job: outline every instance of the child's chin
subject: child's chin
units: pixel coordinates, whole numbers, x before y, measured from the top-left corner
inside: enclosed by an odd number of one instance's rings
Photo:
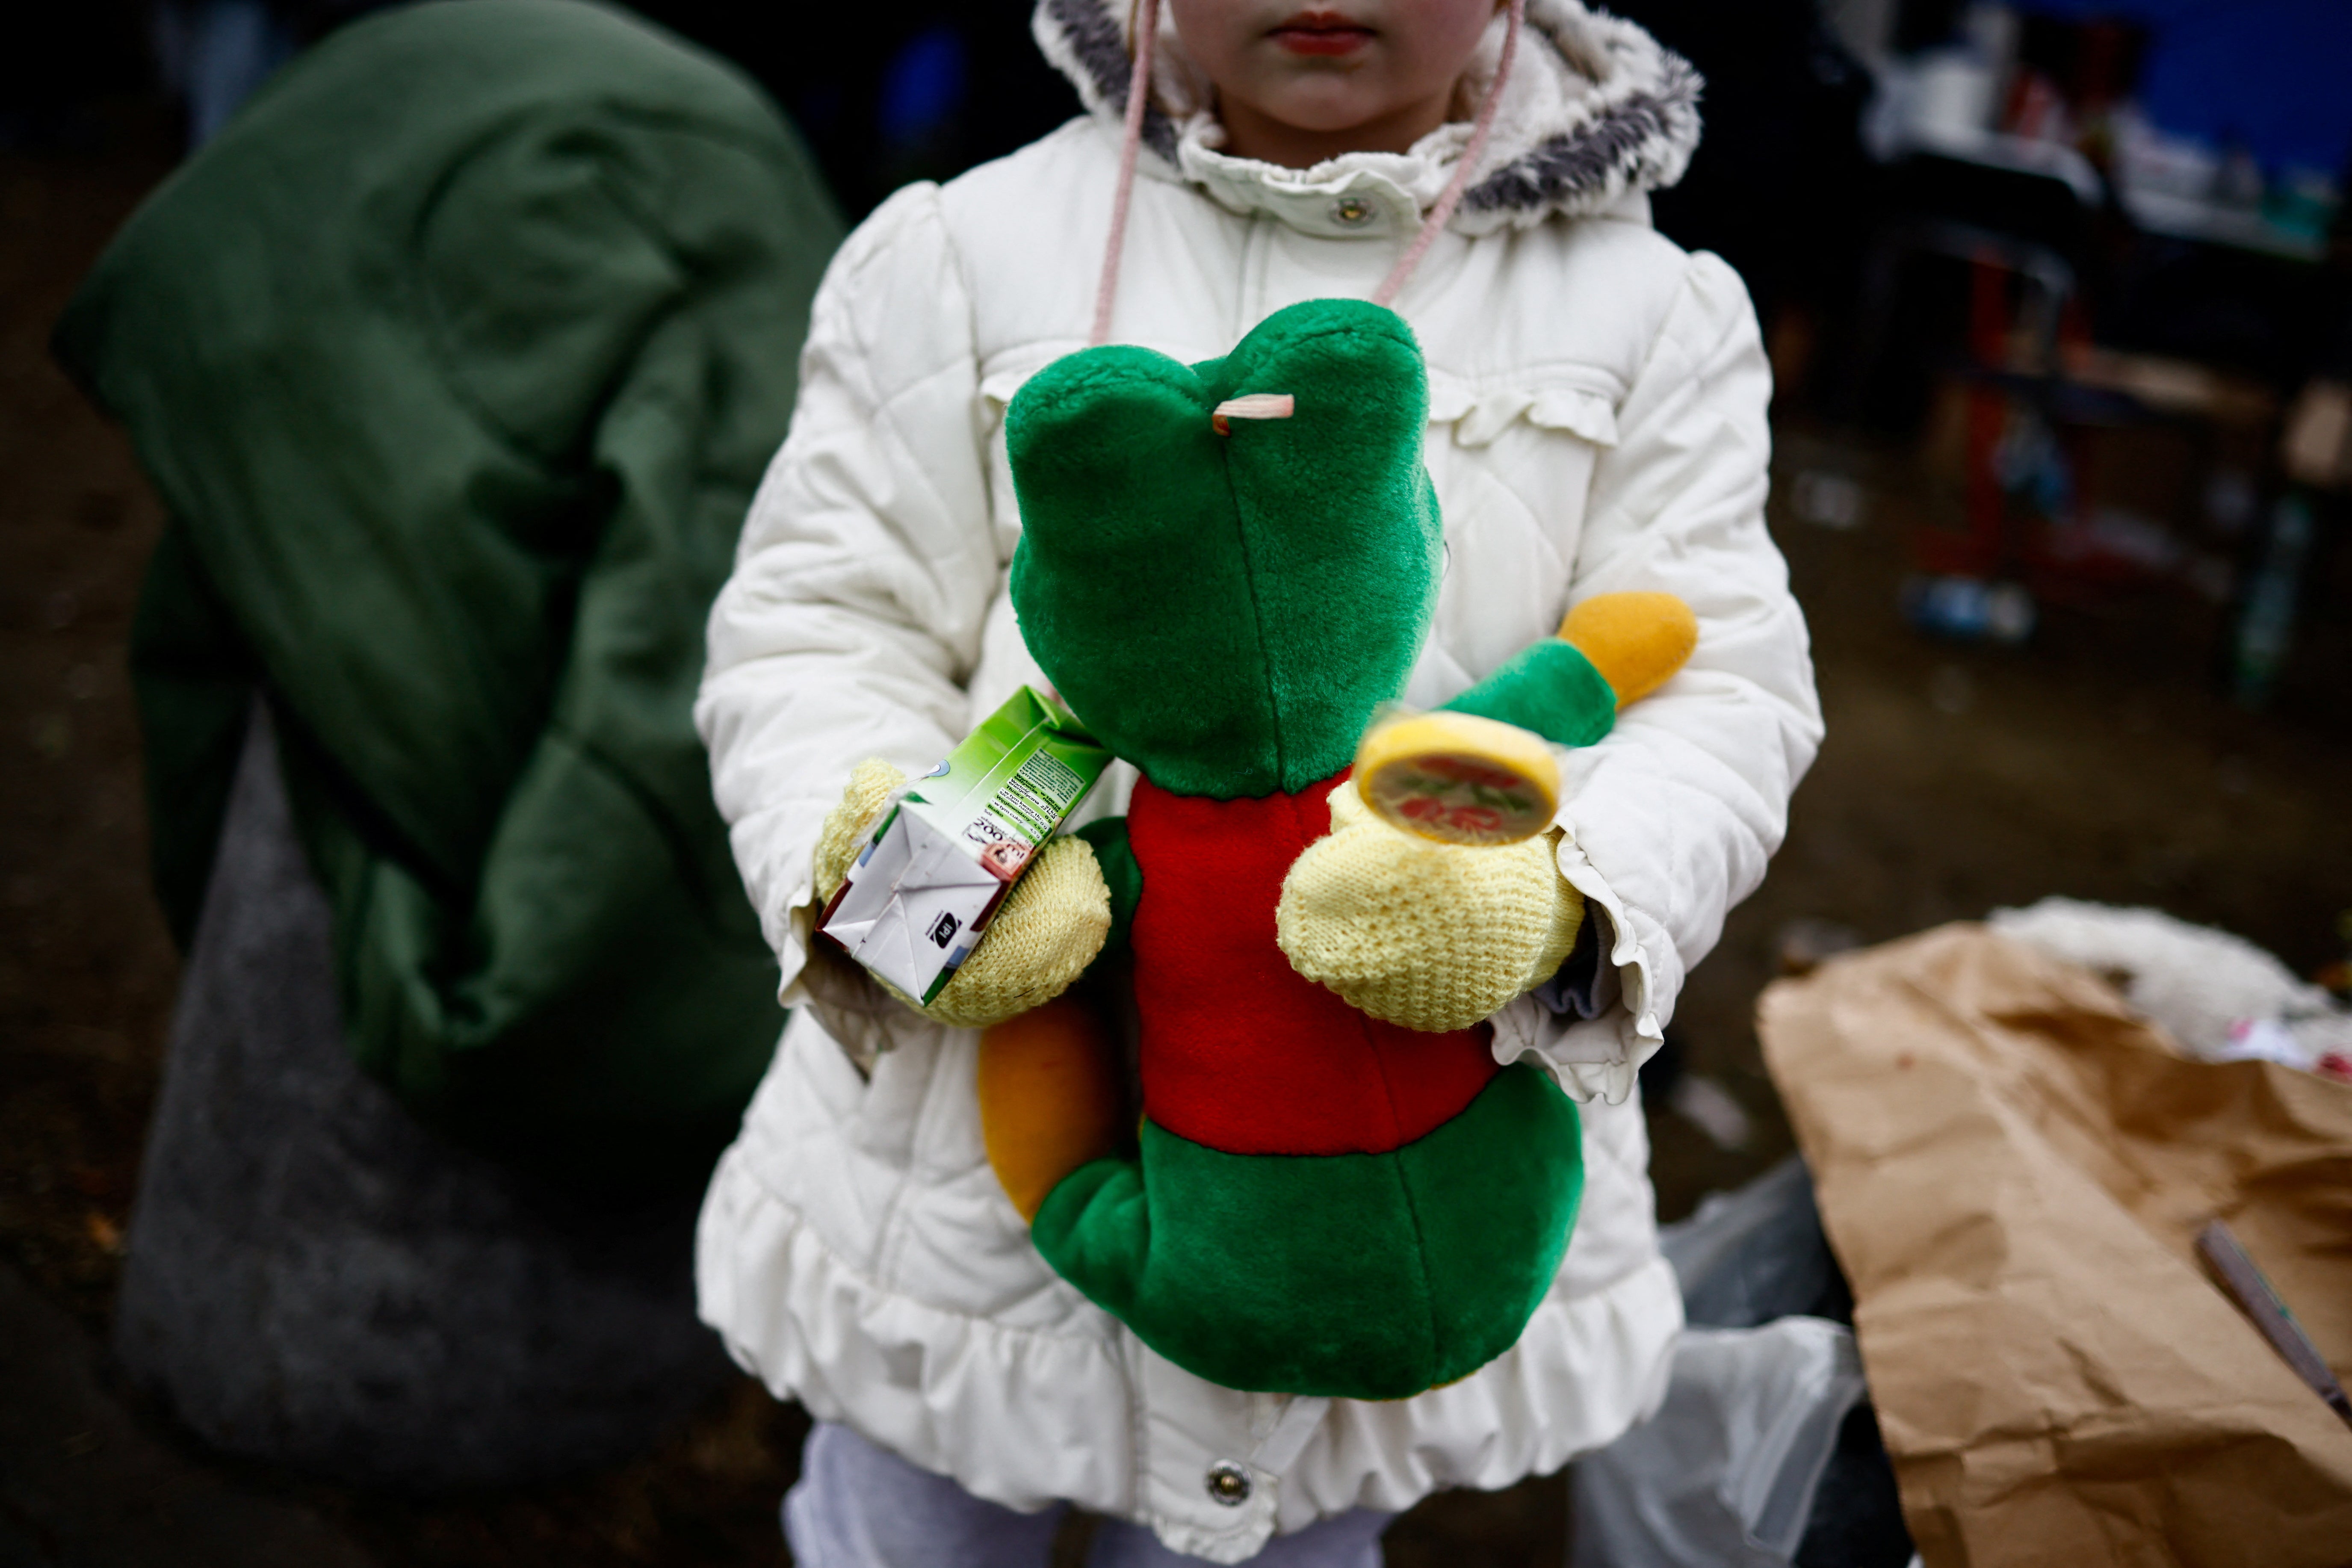
[[[1310,68],[1298,72],[1302,79],[1292,91],[1272,95],[1272,101],[1263,106],[1263,112],[1293,131],[1321,136],[1340,136],[1373,125],[1391,112],[1391,107],[1349,89],[1353,83],[1335,82],[1330,72]]]

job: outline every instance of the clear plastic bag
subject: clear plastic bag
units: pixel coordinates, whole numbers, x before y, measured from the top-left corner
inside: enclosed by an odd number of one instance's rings
[[[1688,1329],[1680,1343],[1664,1402],[1654,1418],[1578,1465],[1574,1473],[1575,1568],[1785,1568],[1792,1562],[1844,1418],[1866,1390],[1852,1331],[1823,1319],[1788,1316],[1752,1329]]]

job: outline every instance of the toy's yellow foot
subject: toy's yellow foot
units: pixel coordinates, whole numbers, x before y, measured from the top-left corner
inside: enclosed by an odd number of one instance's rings
[[[1621,709],[1658,688],[1682,667],[1696,646],[1697,627],[1694,613],[1679,596],[1661,592],[1622,592],[1595,595],[1572,607],[1560,626],[1559,637],[1583,653],[1609,683]]]
[[[986,1154],[1009,1198],[1024,1220],[1032,1219],[1055,1185],[1079,1166],[1114,1152],[1123,1112],[1111,1041],[1094,1010],[1075,1000],[1063,998],[989,1028],[982,1038],[978,1064],[978,1095]]]
[[[1582,917],[1582,899],[1557,872],[1555,831],[1513,845],[1491,847],[1434,843],[1400,831],[1373,816],[1355,789],[1344,786],[1331,792],[1333,833],[1307,848],[1286,876],[1277,910],[1277,938],[1293,968],[1371,1016],[1417,1030],[1437,1032],[1471,1026],[1552,974],[1572,949]]]

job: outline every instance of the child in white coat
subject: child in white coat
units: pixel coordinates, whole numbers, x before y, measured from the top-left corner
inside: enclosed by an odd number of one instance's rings
[[[1821,735],[1803,625],[1764,526],[1769,380],[1744,289],[1719,259],[1685,254],[1649,227],[1645,192],[1677,178],[1697,137],[1696,78],[1633,26],[1559,0],[1172,0],[1139,52],[1129,0],[1039,0],[1036,33],[1091,112],[1026,150],[951,182],[899,191],[843,247],[817,299],[795,422],[746,523],[735,574],[715,605],[699,718],[740,867],[780,961],[794,1022],[706,1202],[698,1257],[702,1310],[740,1362],[819,1418],[785,1521],[806,1568],[1043,1563],[1062,1507],[1105,1514],[1093,1561],[1371,1564],[1387,1518],[1439,1487],[1499,1488],[1611,1441],[1660,1398],[1681,1313],[1673,1273],[1658,1254],[1634,1077],[1729,907],[1757,885]],[[1569,605],[1618,589],[1675,593],[1698,616],[1698,649],[1682,672],[1569,762],[1558,871],[1585,903],[1588,936],[1559,973],[1490,1019],[1497,1058],[1538,1062],[1583,1106],[1585,1195],[1565,1260],[1515,1347],[1459,1383],[1386,1404],[1242,1393],[1208,1384],[1158,1356],[1047,1268],[984,1157],[975,1091],[976,1033],[923,1017],[811,950],[814,845],[856,762],[877,756],[919,775],[1036,670],[1005,591],[1019,524],[1003,445],[1004,405],[1028,376],[1100,332],[1191,362],[1221,355],[1270,311],[1307,298],[1382,295],[1412,327],[1428,362],[1431,413],[1425,456],[1444,518],[1448,561],[1433,630],[1403,698],[1433,707],[1556,628]],[[1118,769],[1087,810],[1118,812],[1132,775]]]

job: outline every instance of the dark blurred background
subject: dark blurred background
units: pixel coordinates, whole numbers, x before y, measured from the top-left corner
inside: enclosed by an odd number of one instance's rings
[[[2352,924],[2352,263],[2340,204],[2352,142],[2352,8],[2336,0],[1628,0],[1622,5],[1706,76],[1707,139],[1682,185],[1655,203],[1661,228],[1730,259],[1753,291],[1779,378],[1773,524],[1812,623],[1830,737],[1769,880],[1690,980],[1666,1058],[1646,1079],[1663,1216],[1756,1173],[1791,1147],[1748,1023],[1759,989],[1824,952],[2057,893],[2162,909],[2235,931],[2341,984]],[[138,747],[123,650],[139,578],[163,520],[127,446],[50,363],[49,326],[116,226],[273,70],[361,9],[353,5],[31,0],[0,21],[0,1563],[771,1563],[783,1560],[772,1510],[794,1464],[801,1422],[744,1381],[655,1453],[619,1470],[520,1492],[412,1501],[212,1458],[121,1382],[101,1350],[178,963],[147,887]],[[853,220],[906,180],[946,177],[1050,131],[1077,105],[1030,42],[1027,0],[886,6],[647,4],[646,16],[740,64],[790,113]],[[1566,1494],[1551,1479],[1497,1496],[1434,1498],[1391,1532],[1391,1563],[1558,1563]]]

